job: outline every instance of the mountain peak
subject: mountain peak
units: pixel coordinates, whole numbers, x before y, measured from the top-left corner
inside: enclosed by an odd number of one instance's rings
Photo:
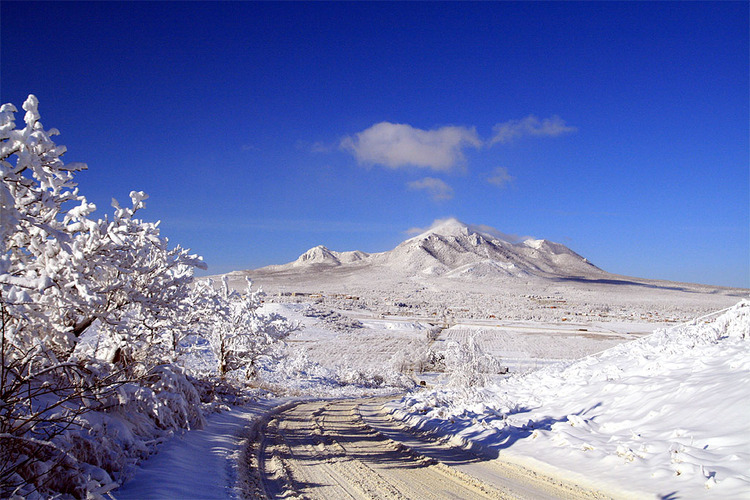
[[[326,247],[322,245],[319,245],[310,249],[301,255],[293,264],[296,266],[310,264],[325,264],[340,265],[340,262],[338,258],[337,253],[330,250]]]
[[[455,218],[444,219],[436,220],[430,227],[419,234],[416,238],[421,239],[430,235],[431,234],[438,234],[442,236],[467,236],[471,231],[469,226]]]
[[[490,241],[495,240],[500,240],[512,243],[518,242],[527,239],[503,233],[494,228],[484,225],[477,225],[467,224],[455,218],[436,219],[428,229],[414,229],[410,232],[415,232],[419,231],[419,234],[407,241],[416,241],[424,239],[432,235],[459,237],[464,237],[474,235],[478,235]]]
[[[408,276],[443,276],[450,278],[478,279],[484,277],[526,277],[532,275],[542,277],[577,276],[598,276],[603,272],[564,245],[545,240],[538,240],[508,235],[488,226],[466,224],[455,218],[437,219],[428,229],[419,229],[418,235],[403,242],[391,251],[370,254],[358,251],[340,252],[333,251],[321,245],[309,249],[295,261],[275,269],[310,268],[344,268],[346,272],[371,268]]]

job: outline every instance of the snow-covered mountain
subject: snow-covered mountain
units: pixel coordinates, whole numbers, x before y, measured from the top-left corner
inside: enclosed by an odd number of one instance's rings
[[[572,316],[581,321],[686,320],[733,304],[749,294],[747,290],[618,275],[600,269],[564,245],[546,240],[514,237],[485,226],[468,225],[454,219],[436,221],[431,228],[404,241],[389,251],[376,253],[334,251],[322,246],[314,247],[290,263],[228,273],[229,284],[239,291],[245,288],[247,278],[269,295],[303,298],[313,295],[333,307],[363,308],[388,314],[401,314],[407,310],[414,316],[441,317],[448,309],[454,317],[486,319],[498,318],[546,321],[571,321]]]
[[[302,268],[349,267],[353,270],[365,267],[380,267],[401,276],[488,277],[514,276],[519,277],[535,276],[542,277],[600,277],[607,274],[562,244],[541,240],[528,239],[515,243],[502,238],[502,233],[491,228],[465,224],[455,219],[447,219],[426,231],[403,242],[390,251],[370,254],[358,251],[346,252],[335,252],[321,245],[310,249],[293,262],[284,265],[267,267],[261,270],[276,272],[284,272]]]
[[[602,271],[574,252],[563,245],[542,240],[528,239],[518,243],[513,243],[497,236],[498,232],[489,228],[467,225],[455,219],[449,219],[417,236],[405,241],[389,252],[381,253],[383,262],[390,267],[413,273],[453,276],[472,275],[542,276],[581,276],[600,275]]]
[[[285,266],[297,267],[301,267],[313,265],[337,265],[358,263],[366,261],[371,255],[360,251],[337,252],[330,250],[321,244],[305,252],[297,260]],[[278,267],[285,267],[283,266],[275,266]]]

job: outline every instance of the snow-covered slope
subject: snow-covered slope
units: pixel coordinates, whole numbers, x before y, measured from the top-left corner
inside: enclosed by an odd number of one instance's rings
[[[312,248],[303,254],[295,261],[290,265],[297,267],[317,264],[340,265],[341,263],[336,253],[321,245]]]
[[[620,488],[644,498],[750,498],[750,420],[747,415],[750,398],[750,301],[743,301],[720,314],[700,318],[688,324],[659,331],[647,337],[609,349],[599,355],[549,367],[478,390],[438,390],[416,394],[403,400],[397,413],[415,426],[432,428],[464,440],[475,441],[492,450],[502,450],[504,456],[530,457],[561,470],[587,472],[583,480],[595,478],[609,491]]]
[[[533,275],[542,277],[561,276],[574,276],[599,277],[604,273],[583,258],[563,245],[542,240],[528,240],[518,243],[512,243],[494,236],[498,232],[464,224],[454,219],[449,219],[441,224],[400,244],[394,249],[378,256],[379,261],[391,268],[412,273],[445,275],[450,274],[458,276],[479,270],[484,275],[523,276]]]

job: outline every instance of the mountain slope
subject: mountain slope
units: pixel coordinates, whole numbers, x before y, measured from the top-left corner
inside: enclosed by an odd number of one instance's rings
[[[443,276],[456,278],[470,276],[525,277],[529,276],[548,277],[574,277],[597,278],[607,274],[563,245],[543,240],[526,240],[514,243],[502,238],[502,233],[488,227],[467,225],[455,219],[449,219],[417,236],[406,240],[390,251],[372,254],[357,251],[351,252],[335,252],[323,246],[317,246],[304,253],[296,261],[280,266],[270,266],[261,270],[280,272],[309,267],[348,267],[359,268],[367,266],[382,267],[393,273],[404,276]]]
[[[425,232],[398,245],[394,250],[385,253],[383,259],[390,267],[415,273],[445,275],[449,274],[460,275],[480,268],[484,273],[515,276],[524,276],[533,275],[542,277],[559,276],[585,276],[602,275],[602,271],[591,264],[585,259],[563,245],[542,240],[526,240],[519,243],[514,243],[497,237],[490,232],[481,230],[477,227],[464,224],[454,219],[450,219]]]

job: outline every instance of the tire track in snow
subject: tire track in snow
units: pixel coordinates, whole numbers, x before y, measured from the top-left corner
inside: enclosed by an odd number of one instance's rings
[[[366,403],[367,422],[374,418],[372,400],[353,400],[321,401],[300,403],[273,416],[266,426],[260,447],[259,464],[266,495],[270,498],[380,499],[509,498],[603,498],[602,495],[552,480],[538,481],[538,475],[526,470],[515,470],[515,477],[507,481],[497,477],[509,470],[507,466],[498,467],[495,460],[486,460],[463,450],[436,443],[429,443],[430,449],[440,448],[440,457],[462,455],[450,465],[415,450],[376,431],[362,419],[359,407]],[[524,481],[523,475],[532,473],[536,480]]]

